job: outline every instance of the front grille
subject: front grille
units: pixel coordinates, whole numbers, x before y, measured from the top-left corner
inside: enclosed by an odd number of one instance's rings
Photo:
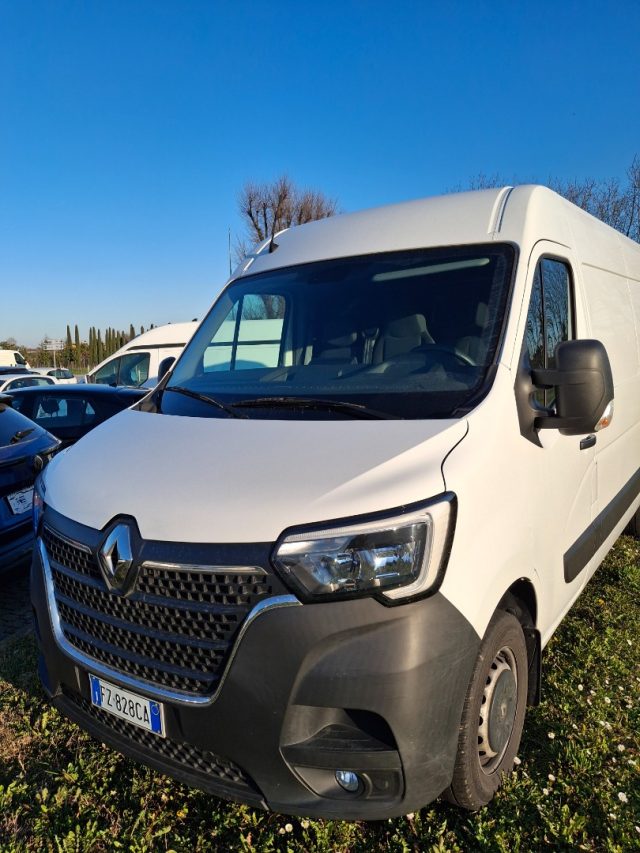
[[[105,665],[139,679],[147,684],[196,695],[210,695],[215,691],[239,628],[249,612],[258,601],[272,594],[270,577],[257,570],[235,571],[229,568],[208,571],[142,565],[139,570],[135,590],[126,597],[110,592],[105,583],[95,554],[75,545],[45,525],[43,538],[49,559],[61,628],[67,641],[80,651]]]
[[[218,781],[226,787],[232,786],[255,793],[257,789],[248,775],[237,765],[208,751],[201,750],[187,743],[182,743],[158,736],[109,713],[71,691],[65,690],[65,696],[71,701],[85,714],[91,717],[107,728],[149,751],[157,757],[167,759],[180,765],[190,773],[205,774],[209,781]]]
[[[97,562],[88,550],[83,549],[54,533],[49,527],[45,526],[43,530],[43,539],[50,559],[72,570],[76,573],[100,579],[101,575]]]

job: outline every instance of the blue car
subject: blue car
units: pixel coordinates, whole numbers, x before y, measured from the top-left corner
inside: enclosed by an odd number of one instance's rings
[[[60,442],[48,432],[12,408],[10,398],[0,396],[0,574],[27,562],[33,546],[32,517],[33,484],[37,475],[59,448]]]

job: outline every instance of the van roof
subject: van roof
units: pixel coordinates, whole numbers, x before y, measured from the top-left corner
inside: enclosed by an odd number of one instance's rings
[[[138,335],[126,344],[122,349],[130,349],[135,347],[156,346],[163,344],[185,344],[191,337],[197,326],[197,321],[171,323],[156,327]]]
[[[265,241],[239,268],[235,275],[250,274],[301,263],[389,251],[506,241],[528,249],[538,240],[547,239],[572,247],[583,234],[586,242],[590,242],[589,232],[595,229],[611,232],[632,253],[639,246],[546,187],[538,185],[516,186],[448,194],[375,208],[359,212],[338,215],[285,230],[275,236],[276,251],[268,252],[269,241]]]

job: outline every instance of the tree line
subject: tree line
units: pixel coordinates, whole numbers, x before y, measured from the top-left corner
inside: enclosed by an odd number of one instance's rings
[[[246,182],[236,199],[243,233],[236,239],[234,254],[236,262],[241,262],[256,244],[275,238],[279,231],[289,227],[332,216],[339,212],[338,201],[319,190],[298,187],[287,175],[283,175],[267,183]],[[634,240],[640,243],[640,155],[636,154],[622,179],[616,178],[599,179],[591,177],[580,179],[549,178],[546,182],[551,188],[575,204]],[[79,371],[89,369],[113,353],[137,334],[132,323],[128,332],[108,327],[103,331],[91,326],[87,339],[81,339],[77,323],[72,337],[71,326],[67,325],[63,349],[56,353],[56,363]],[[0,348],[19,349],[33,365],[53,366],[53,353],[46,348],[46,338],[35,349],[18,345],[13,337],[0,342]],[[521,180],[505,180],[503,176],[479,174],[455,189],[460,190],[484,189],[525,182]],[[139,333],[146,331],[142,325]]]
[[[126,343],[146,331],[144,326],[140,326],[139,333],[131,323],[128,331],[108,327],[103,330],[93,326],[89,328],[88,337],[81,338],[79,327],[75,324],[72,336],[71,327],[68,323],[66,329],[66,337],[62,339],[63,347],[55,352],[55,364],[78,371],[87,371],[115,352]],[[54,352],[48,348],[51,338],[44,337],[37,347],[29,347],[19,344],[13,337],[0,342],[0,349],[15,349],[20,351],[33,366],[48,367],[54,365]],[[152,323],[149,328],[155,328]]]

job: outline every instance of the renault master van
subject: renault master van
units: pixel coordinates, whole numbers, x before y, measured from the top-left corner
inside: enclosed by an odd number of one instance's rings
[[[313,222],[273,236],[232,277],[177,361],[153,392],[52,461],[38,481],[35,516],[37,540],[32,578],[43,686],[57,708],[99,739],[139,761],[216,795],[287,813],[346,819],[380,819],[413,811],[441,794],[468,810],[488,802],[514,764],[527,707],[540,696],[541,650],[640,504],[640,247],[543,187],[522,186],[432,198]]]
[[[157,383],[159,366],[164,359],[178,356],[197,327],[197,323],[193,321],[162,325],[151,329],[132,339],[88,373],[85,378],[85,382],[119,386],[142,387],[152,388]]]

